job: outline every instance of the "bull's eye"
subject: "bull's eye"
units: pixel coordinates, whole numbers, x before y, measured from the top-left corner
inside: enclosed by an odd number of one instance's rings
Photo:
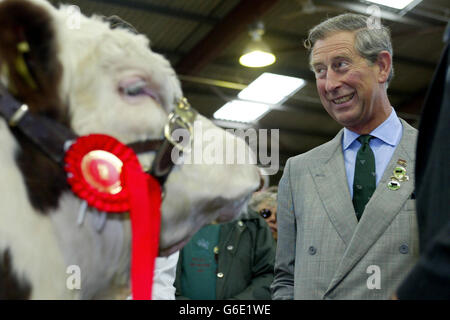
[[[134,77],[121,81],[119,85],[119,92],[121,96],[129,102],[134,103],[141,101],[141,99],[147,97],[151,97],[159,103],[158,97],[154,90],[151,87],[148,82],[143,79],[139,77]]]
[[[141,80],[135,82],[133,82],[124,86],[121,86],[120,89],[121,93],[128,96],[133,97],[140,95],[146,94],[145,90],[147,85],[145,81]]]

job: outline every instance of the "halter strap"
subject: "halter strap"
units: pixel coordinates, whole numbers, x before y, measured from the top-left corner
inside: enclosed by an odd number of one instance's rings
[[[9,124],[20,131],[42,151],[46,155],[61,166],[64,166],[65,145],[69,142],[74,140],[78,137],[72,130],[60,123],[47,117],[29,112],[25,104],[19,101],[11,95],[4,85],[0,83],[0,116],[4,117]],[[163,186],[163,184],[174,165],[170,156],[174,145],[165,139],[156,139],[131,143],[127,145],[137,154],[152,151],[158,151],[151,170],[148,173],[154,176]]]

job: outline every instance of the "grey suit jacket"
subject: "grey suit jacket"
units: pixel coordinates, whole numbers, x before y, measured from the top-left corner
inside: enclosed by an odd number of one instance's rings
[[[417,130],[401,120],[403,128],[402,138],[393,155],[373,195],[367,205],[361,219],[358,224],[348,188],[341,142],[343,134],[342,129],[334,139],[306,153],[289,159],[279,185],[277,217],[278,223],[278,239],[274,281],[271,287],[273,299],[389,299],[418,258],[418,232],[415,212],[414,185],[415,150],[417,134]],[[401,183],[400,189],[393,191],[387,187],[398,159],[406,160],[409,180]]]

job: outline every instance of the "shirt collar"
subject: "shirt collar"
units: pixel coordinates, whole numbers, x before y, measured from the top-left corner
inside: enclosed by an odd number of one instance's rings
[[[400,140],[402,128],[401,123],[396,113],[393,107],[392,111],[388,118],[381,124],[369,134],[392,146],[396,146]],[[343,150],[346,150],[360,135],[344,127],[343,141],[342,142],[343,146]]]

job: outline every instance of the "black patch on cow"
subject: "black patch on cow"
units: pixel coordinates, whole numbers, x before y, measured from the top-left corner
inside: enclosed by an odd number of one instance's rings
[[[12,258],[10,253],[8,249],[0,252],[0,300],[9,299],[29,299],[31,295],[31,286],[28,281],[23,279],[20,281],[14,271],[12,264]]]
[[[59,199],[64,191],[69,190],[69,186],[66,179],[65,171],[56,163],[49,158],[43,153],[18,130],[13,131],[22,149],[16,153],[16,161],[21,171],[27,190],[28,197],[30,202],[35,209],[44,214],[50,210],[58,208]]]
[[[0,3],[0,62],[8,66],[8,77],[14,91],[13,93],[18,100],[28,105],[31,113],[42,115],[69,126],[68,108],[61,101],[59,86],[62,78],[62,67],[57,58],[57,49],[55,32],[52,18],[47,10],[31,2],[23,0],[7,0]],[[20,146],[19,152],[15,155],[19,167],[22,172],[30,201],[34,208],[44,213],[50,209],[57,208],[60,195],[68,187],[65,180],[65,174],[62,168],[48,158],[18,130],[12,130]],[[18,55],[17,44],[25,40],[29,45],[30,51],[24,55],[25,62],[37,88],[32,88],[16,70],[15,63]]]

